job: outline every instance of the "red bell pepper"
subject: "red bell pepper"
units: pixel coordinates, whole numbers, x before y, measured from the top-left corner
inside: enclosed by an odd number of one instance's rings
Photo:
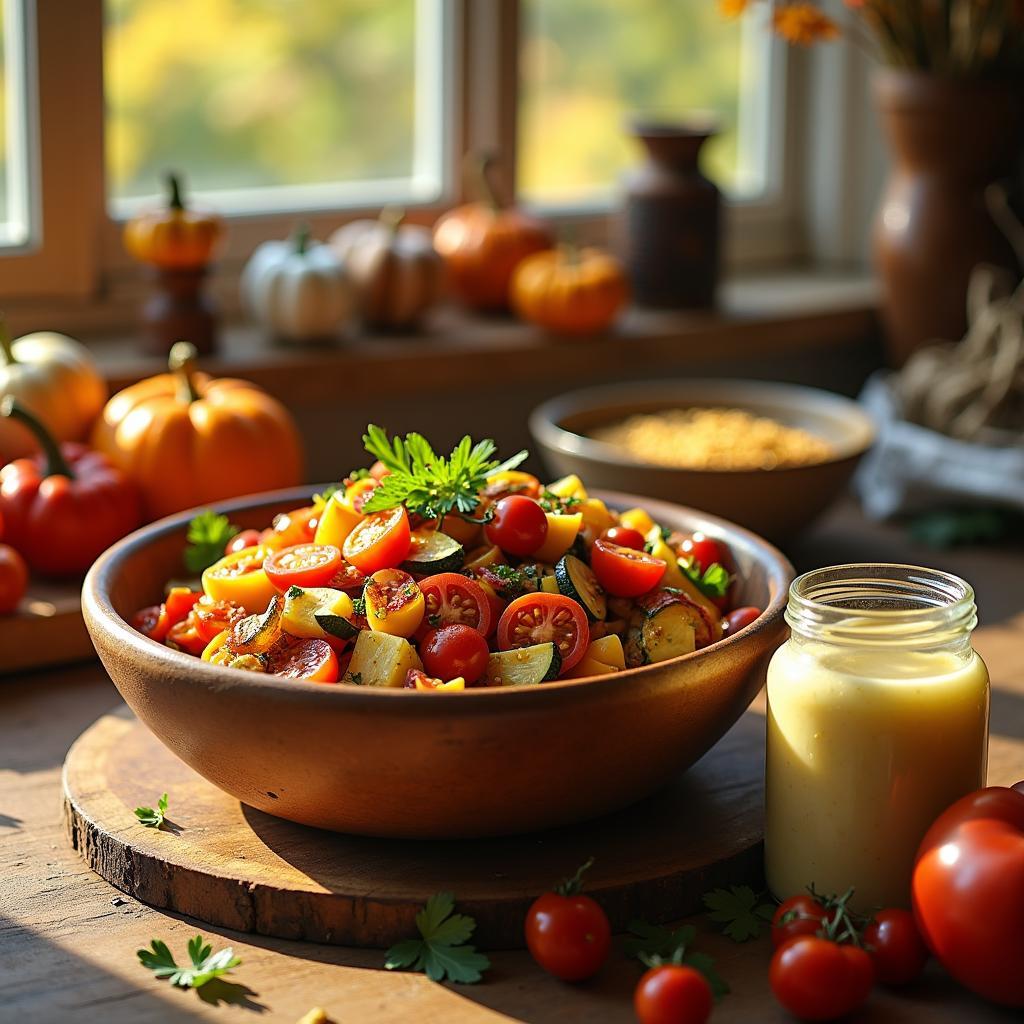
[[[58,446],[37,418],[8,396],[0,406],[0,415],[17,419],[35,434],[42,453],[34,458],[17,459],[0,469],[0,514],[4,518],[6,541],[19,551],[33,569],[44,575],[65,576],[84,572],[101,552],[141,522],[140,499],[135,485],[103,455],[80,444],[68,443]]]

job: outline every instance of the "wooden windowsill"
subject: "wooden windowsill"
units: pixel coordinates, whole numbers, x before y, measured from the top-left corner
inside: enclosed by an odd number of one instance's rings
[[[288,402],[317,403],[352,394],[373,394],[385,380],[390,396],[446,392],[488,384],[502,387],[557,377],[572,381],[626,371],[633,377],[639,365],[648,366],[652,377],[677,371],[698,374],[703,366],[826,351],[869,338],[874,333],[877,286],[865,275],[790,272],[739,279],[723,285],[719,310],[684,314],[630,309],[613,331],[599,337],[576,340],[555,339],[515,320],[473,317],[451,307],[436,311],[421,334],[383,335],[355,334],[329,347],[297,347],[274,343],[253,326],[229,324],[223,328],[220,351],[202,360],[203,367],[214,374],[245,376]],[[88,339],[112,388],[121,387],[162,368],[160,358],[145,353],[137,339],[124,337]]]

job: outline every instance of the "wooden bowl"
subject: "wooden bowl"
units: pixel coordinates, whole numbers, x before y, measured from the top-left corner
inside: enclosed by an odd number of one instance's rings
[[[777,543],[790,540],[822,513],[845,488],[858,463],[875,439],[873,421],[856,402],[831,392],[794,385],[739,380],[681,379],[672,381],[628,383],[569,392],[540,405],[530,417],[530,428],[546,463],[555,476],[577,473],[589,486],[617,488],[691,506],[736,522]],[[827,461],[789,468],[746,470],[683,469],[640,462],[621,449],[589,437],[590,431],[636,414],[691,407],[728,407],[771,418],[786,425],[801,428],[829,442],[835,454]]]
[[[758,621],[716,645],[672,661],[581,681],[558,681],[535,687],[478,689],[446,694],[310,683],[218,667],[151,641],[126,622],[137,609],[159,599],[166,579],[180,575],[187,512],[136,531],[103,554],[88,573],[82,593],[85,620],[99,656],[128,705],[168,748],[205,778],[244,803],[293,821],[338,831],[381,837],[464,838],[519,833],[591,818],[640,799],[705,753],[736,721],[763,684],[767,662],[784,637],[783,612],[793,569],[777,549],[739,527],[691,510],[621,494],[600,495],[619,509],[642,503],[660,523],[686,530],[700,529],[729,543],[741,577],[741,602],[766,609]],[[242,527],[265,526],[275,513],[308,503],[310,489],[257,496],[216,506]]]

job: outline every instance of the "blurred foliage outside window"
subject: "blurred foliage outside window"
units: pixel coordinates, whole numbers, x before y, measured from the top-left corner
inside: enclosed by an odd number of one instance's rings
[[[7,107],[9,92],[7,76],[6,48],[8,41],[5,7],[0,1],[0,225],[4,225],[7,221],[9,214],[8,181],[8,124]]]

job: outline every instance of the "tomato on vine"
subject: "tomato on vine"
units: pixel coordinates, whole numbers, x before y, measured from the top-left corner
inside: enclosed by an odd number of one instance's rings
[[[710,1016],[714,999],[711,987],[703,975],[693,967],[667,963],[653,966],[643,975],[634,993],[634,1008],[640,1024],[704,1024]]]
[[[771,936],[773,948],[777,949],[790,939],[803,935],[816,935],[827,915],[826,907],[811,894],[799,894],[784,901],[776,910],[771,922]]]
[[[874,980],[874,968],[870,955],[857,945],[840,944],[828,938],[814,935],[801,935],[788,941],[775,951],[770,965],[769,978],[773,993],[783,1007],[800,1019],[811,1021],[831,1021],[853,1012],[868,999]]]
[[[928,959],[928,952],[911,912],[896,907],[879,911],[865,929],[864,938],[875,966],[875,971],[879,982],[889,987],[900,987],[917,979],[923,971]]]

